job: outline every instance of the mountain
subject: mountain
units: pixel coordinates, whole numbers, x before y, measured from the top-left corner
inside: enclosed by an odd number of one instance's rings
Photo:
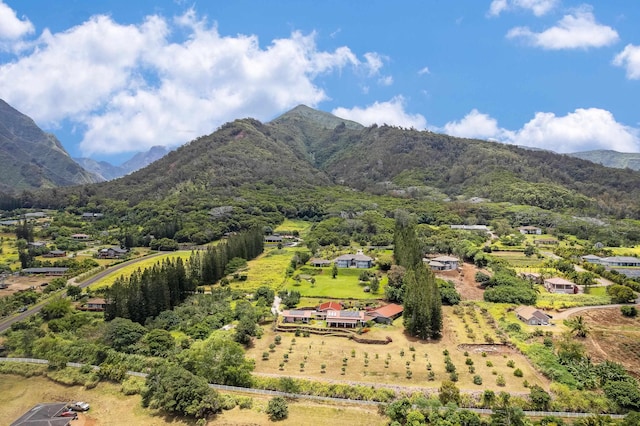
[[[590,151],[578,152],[569,154],[569,155],[609,167],[616,168],[627,168],[635,170],[640,170],[640,153],[623,153],[611,150],[594,150]]]
[[[85,170],[72,159],[55,136],[46,133],[39,128],[32,119],[21,113],[0,99],[0,165],[0,190],[8,192],[15,190],[58,187],[92,183],[99,181],[97,177]]]
[[[97,161],[90,158],[75,158],[73,159],[85,169],[100,177],[102,181],[112,180],[126,175],[143,168],[166,155],[170,151],[162,146],[153,146],[148,151],[135,154],[131,159],[119,166],[113,165],[105,161]]]

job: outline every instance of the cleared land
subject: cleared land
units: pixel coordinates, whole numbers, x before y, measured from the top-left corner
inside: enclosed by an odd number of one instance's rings
[[[299,284],[293,279],[288,279],[285,289],[299,291],[301,296],[310,297],[356,299],[376,299],[384,296],[384,285],[386,285],[386,276],[381,279],[378,293],[365,292],[364,288],[369,286],[369,282],[362,282],[358,279],[362,271],[368,271],[372,273],[376,273],[376,269],[361,269],[339,268],[337,278],[332,278],[331,266],[322,268],[304,268],[301,272],[302,276],[307,275],[315,279],[315,283],[312,284],[308,279],[301,279]]]
[[[388,335],[393,341],[385,345],[358,343],[344,337],[323,336],[295,337],[293,333],[282,333],[282,342],[270,353],[269,345],[274,342],[275,333],[265,326],[263,338],[254,341],[254,347],[247,352],[247,356],[256,359],[256,373],[272,376],[288,376],[330,382],[362,383],[392,388],[397,387],[437,389],[443,380],[448,380],[450,376],[446,371],[443,351],[447,349],[458,374],[458,388],[468,391],[481,391],[485,389],[504,390],[512,392],[528,392],[523,385],[524,380],[546,387],[546,383],[532,367],[524,356],[512,349],[501,345],[465,344],[458,338],[461,320],[454,314],[452,307],[443,307],[444,327],[443,338],[434,342],[423,342],[405,335],[401,317],[391,326],[376,326],[360,337],[375,339],[385,339]],[[505,378],[506,386],[498,386],[496,382],[500,374]],[[482,385],[473,384],[474,375],[479,375],[483,381]],[[523,377],[514,376],[515,368],[523,371]],[[516,364],[513,368],[506,366],[510,359]],[[434,380],[429,380],[429,371],[434,371]],[[269,355],[267,361],[262,358],[264,351]],[[484,343],[482,335],[475,343]],[[473,374],[468,371],[471,366],[476,370]],[[411,378],[407,378],[407,370],[411,370]],[[346,357],[346,364],[344,374],[342,368]],[[468,357],[474,365],[467,364]],[[285,363],[285,353],[289,359]]]
[[[24,378],[12,375],[0,375],[0,404],[3,414],[0,424],[8,424],[19,417],[26,411],[40,402],[68,402],[76,400],[84,400],[91,404],[90,412],[80,414],[78,421],[71,422],[74,426],[97,425],[129,426],[133,424],[146,425],[193,425],[193,421],[167,416],[154,410],[141,408],[139,395],[126,396],[120,392],[120,386],[109,383],[100,383],[96,388],[88,390],[78,386],[63,386],[41,377]],[[209,421],[210,425],[262,425],[269,424],[315,426],[319,424],[337,424],[343,421],[355,426],[378,425],[386,425],[385,418],[378,416],[375,407],[369,408],[360,406],[316,404],[302,400],[289,402],[289,419],[275,423],[270,422],[264,412],[269,399],[246,394],[253,398],[253,406],[250,410],[236,408],[222,413]]]
[[[109,287],[115,280],[121,276],[128,277],[139,269],[143,270],[150,267],[159,262],[160,263],[166,259],[181,258],[185,261],[191,255],[191,251],[176,251],[147,259],[141,260],[131,265],[122,268],[107,275],[89,286],[93,290],[102,287]]]

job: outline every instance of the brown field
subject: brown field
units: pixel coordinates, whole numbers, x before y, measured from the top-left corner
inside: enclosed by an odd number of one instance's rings
[[[140,406],[140,395],[126,396],[120,392],[119,384],[101,383],[94,389],[88,390],[78,386],[63,386],[41,377],[24,378],[12,375],[0,375],[0,404],[3,414],[0,418],[0,425],[7,425],[39,402],[63,402],[81,400],[89,402],[91,406],[90,412],[80,415],[78,420],[70,423],[75,426],[124,425],[193,425],[196,421],[166,416],[154,410],[145,409]],[[253,399],[253,407],[249,409],[235,409],[223,412],[207,423],[211,425],[266,425],[270,424],[314,426],[318,424],[331,424],[343,422],[356,426],[377,425],[381,426],[386,424],[385,419],[377,415],[376,408],[344,405],[321,405],[302,400],[289,402],[289,418],[276,423],[269,421],[264,411],[269,399],[249,394]]]
[[[582,316],[590,328],[590,333],[584,340],[588,352],[593,362],[601,362],[605,360],[614,361],[623,365],[627,371],[640,378],[640,317],[632,318],[624,317],[621,313],[619,308],[612,308],[608,309],[599,309],[588,311],[583,311],[577,314]]]
[[[457,290],[460,294],[462,300],[483,300],[484,290],[479,287],[475,280],[475,274],[480,271],[488,275],[492,275],[488,271],[478,268],[474,265],[469,263],[463,263],[459,269],[459,271],[439,271],[435,272],[436,277],[448,281],[453,281]]]
[[[460,319],[455,315],[452,307],[443,307],[443,314],[445,318],[443,338],[436,342],[426,342],[408,337],[403,333],[402,318],[396,320],[393,326],[377,326],[362,337],[382,339],[389,335],[393,341],[387,345],[361,344],[347,338],[326,336],[295,337],[293,333],[281,333],[283,342],[270,352],[269,346],[274,340],[274,332],[266,326],[263,337],[254,342],[254,347],[247,351],[247,356],[256,359],[256,374],[271,376],[287,376],[314,380],[382,386],[392,388],[396,387],[437,389],[443,380],[449,380],[449,375],[445,369],[443,350],[447,349],[459,375],[458,387],[462,390],[474,392],[490,389],[514,392],[527,392],[522,381],[547,387],[546,381],[540,377],[524,356],[511,348],[499,345],[478,345],[483,342],[482,334],[475,344],[461,346],[466,340],[462,341],[457,337]],[[521,378],[513,376],[514,369],[507,366],[508,360],[513,360],[516,368],[520,368],[524,374]],[[468,351],[476,371],[470,374],[464,351]],[[505,387],[497,386],[496,379],[498,374],[502,374],[507,382]],[[427,366],[429,362],[435,374],[435,380],[429,382]],[[482,376],[483,385],[474,385],[472,379],[475,374]],[[289,359],[281,371],[279,366],[284,358],[284,354],[288,354]],[[269,360],[262,360],[262,352],[269,352]],[[343,358],[347,358],[347,365],[342,375]],[[407,369],[412,370],[412,378],[405,377]],[[325,373],[320,372],[322,363],[326,365]],[[493,362],[493,367],[486,366],[487,361]],[[389,366],[385,366],[385,359],[389,359]],[[304,369],[299,365],[304,362]],[[487,357],[481,356],[484,351]]]
[[[8,296],[18,291],[22,290],[26,290],[30,288],[30,287],[34,287],[36,292],[41,292],[43,287],[40,286],[41,284],[49,281],[56,277],[38,276],[10,276],[4,282],[10,286],[5,289],[0,289],[0,298]]]

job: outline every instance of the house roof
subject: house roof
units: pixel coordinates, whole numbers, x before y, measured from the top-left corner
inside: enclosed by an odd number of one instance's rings
[[[550,319],[551,317],[542,311],[532,306],[521,306],[517,308],[516,307],[515,311],[518,315],[528,321],[530,319],[535,317],[542,319]]]
[[[57,417],[63,411],[64,411],[67,405],[66,403],[42,403],[35,406],[25,413],[11,424],[11,426],[67,426],[71,421],[73,417]]]
[[[106,304],[106,300],[103,298],[92,298],[87,300],[87,304]]]
[[[540,228],[533,226],[522,226],[524,227],[520,227],[519,230],[539,230]]]
[[[370,315],[374,315],[389,318],[393,317],[403,312],[403,306],[396,304],[388,304],[378,308],[374,310],[369,312]]]
[[[289,317],[295,317],[302,318],[309,317],[310,319],[312,311],[308,310],[285,310],[282,312],[282,316]]]
[[[637,257],[625,256],[613,256],[615,257],[610,257],[602,258],[601,260],[605,262],[613,262],[632,263],[640,263],[640,259],[636,258]]]
[[[342,308],[341,304],[339,302],[333,301],[330,301],[322,303],[317,307],[317,311],[336,310],[341,310]]]
[[[437,261],[432,261],[434,260],[430,261],[429,262],[429,266],[445,267],[445,264]]]
[[[596,255],[589,254],[589,255],[582,256],[581,258],[584,259],[597,260],[602,258]]]
[[[458,262],[459,260],[458,258],[450,256],[440,256],[438,257],[432,259],[432,260],[437,262],[441,262],[445,263],[450,262]]]
[[[26,268],[21,270],[21,272],[26,273],[57,273],[62,272],[62,273],[66,272],[69,268],[63,267],[36,267],[34,268]]]
[[[329,264],[332,262],[330,261],[325,259],[317,258],[311,258],[309,261],[310,264],[318,263]]]
[[[370,257],[360,253],[358,254],[345,254],[337,257],[334,261],[370,261],[374,260]]]
[[[554,278],[549,278],[545,280],[545,283],[553,284],[555,285],[559,285],[563,284],[565,285],[569,284],[574,285],[575,283],[566,279],[558,277],[552,277]]]

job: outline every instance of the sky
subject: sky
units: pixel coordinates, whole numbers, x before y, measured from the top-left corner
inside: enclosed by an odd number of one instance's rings
[[[0,0],[0,98],[35,121],[43,130],[55,134],[72,157],[88,157],[117,164],[157,144],[173,148],[212,132],[227,121],[250,116],[266,123],[302,103],[366,125],[378,123],[534,147],[565,153],[601,149],[640,153],[640,3],[636,0],[455,0],[269,0],[89,0]]]

